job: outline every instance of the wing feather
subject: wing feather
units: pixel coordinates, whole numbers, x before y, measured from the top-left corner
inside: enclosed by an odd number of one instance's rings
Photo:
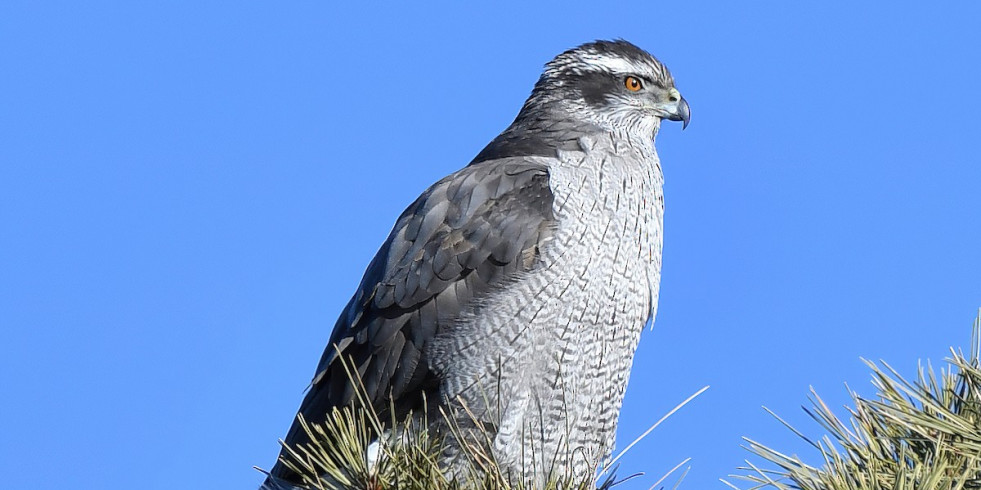
[[[425,396],[435,395],[439,380],[433,366],[445,360],[427,358],[426,344],[438,334],[451,334],[456,319],[473,308],[476,300],[502,287],[519,272],[534,268],[538,263],[529,260],[549,240],[554,223],[547,168],[526,158],[509,158],[475,163],[441,180],[428,189],[399,217],[388,239],[368,266],[360,285],[336,323],[309,390],[299,410],[309,422],[322,422],[331,408],[352,403],[354,388],[338,358],[343,356],[355,366],[370,402],[382,412],[393,406],[399,416],[419,406]],[[306,433],[295,422],[285,440],[288,445],[307,441]],[[272,474],[280,476],[290,473],[278,463]]]

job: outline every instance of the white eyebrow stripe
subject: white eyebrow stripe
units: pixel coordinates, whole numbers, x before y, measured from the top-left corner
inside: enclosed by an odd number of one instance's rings
[[[642,74],[649,71],[642,67],[636,65],[623,58],[617,57],[613,57],[600,54],[587,53],[582,55],[582,61],[586,63],[601,66],[614,73],[629,74],[627,73]]]

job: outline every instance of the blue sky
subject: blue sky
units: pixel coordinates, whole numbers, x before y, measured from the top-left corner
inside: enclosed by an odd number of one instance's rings
[[[980,4],[777,2],[591,2],[414,5],[329,6],[326,2],[196,2],[185,4],[7,1],[0,5],[0,430],[0,471],[8,488],[251,488],[261,480],[251,465],[270,466],[339,311],[400,211],[433,181],[462,166],[512,120],[546,61],[566,48],[597,38],[623,37],[651,51],[670,67],[693,112],[688,130],[670,124],[657,138],[665,174],[666,214],[662,291],[656,326],[643,334],[621,418],[621,446],[705,384],[712,388],[653,432],[624,459],[621,474],[648,473],[621,488],[647,488],[683,458],[693,457],[684,488],[716,488],[749,454],[740,447],[742,435],[819,461],[807,447],[761,409],[764,404],[813,437],[822,434],[800,409],[811,385],[834,407],[847,403],[845,385],[871,396],[870,375],[858,358],[883,359],[911,375],[918,359],[943,360],[950,345],[966,346],[981,297],[981,159],[977,157],[981,107],[981,8]]]

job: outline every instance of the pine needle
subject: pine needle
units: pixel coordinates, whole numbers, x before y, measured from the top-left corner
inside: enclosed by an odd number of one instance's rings
[[[819,450],[823,464],[819,467],[808,465],[798,456],[790,456],[746,438],[750,451],[778,469],[764,470],[747,461],[746,474],[733,477],[753,483],[752,489],[764,488],[816,490],[981,490],[981,344],[981,309],[974,323],[969,355],[952,348],[946,368],[937,371],[929,364],[919,366],[916,380],[907,380],[886,362],[865,362],[873,371],[873,385],[877,392],[875,398],[865,398],[850,390],[855,406],[848,410],[849,423],[839,418],[812,389],[812,408],[804,410],[828,432],[817,444],[792,427],[793,432]],[[723,480],[731,488],[739,488]]]

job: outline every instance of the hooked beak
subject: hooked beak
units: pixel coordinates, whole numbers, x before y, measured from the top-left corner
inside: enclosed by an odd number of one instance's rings
[[[690,121],[690,107],[686,100],[682,97],[677,89],[671,88],[669,95],[670,102],[664,108],[665,117],[671,121],[683,121],[683,129],[686,128]]]

